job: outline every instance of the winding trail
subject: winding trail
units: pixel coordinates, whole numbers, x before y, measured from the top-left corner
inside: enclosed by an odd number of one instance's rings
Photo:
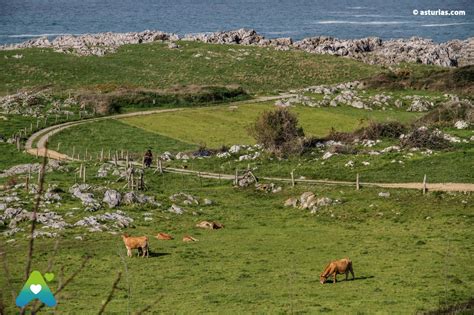
[[[184,111],[187,108],[176,108],[174,109],[159,109],[107,116],[87,119],[63,123],[45,128],[36,132],[30,136],[25,144],[25,149],[28,154],[39,156],[43,156],[47,153],[48,158],[59,160],[67,160],[72,161],[77,159],[50,149],[46,150],[45,145],[49,137],[58,133],[65,129],[82,124],[111,119],[117,119],[129,117],[140,116],[168,112]],[[474,184],[468,183],[427,183],[426,186],[429,191],[443,191],[474,192]],[[172,168],[164,168],[165,172],[196,176],[213,179],[234,180],[234,175],[214,173]],[[360,186],[371,187],[402,189],[410,189],[423,190],[423,183],[386,183],[360,182]],[[301,179],[294,179],[295,183],[356,186],[356,182],[325,180]],[[257,99],[229,103],[229,107],[250,102],[254,103],[263,102],[292,97],[295,94],[281,94],[277,96],[268,96],[256,98]],[[291,178],[273,177],[259,177],[260,179],[268,181],[285,182],[291,182]],[[35,142],[37,142],[36,148],[32,147]]]

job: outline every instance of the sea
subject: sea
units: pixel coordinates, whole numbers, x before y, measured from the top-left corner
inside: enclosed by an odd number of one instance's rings
[[[429,38],[437,42],[474,37],[474,0],[226,0],[0,0],[0,44],[15,43],[41,36],[53,37],[64,34],[77,34],[107,32],[134,32],[146,30],[158,30],[180,34],[222,31],[240,28],[251,28],[268,38],[287,37],[298,39],[315,36],[330,36],[347,39],[374,36],[384,39],[419,37]]]

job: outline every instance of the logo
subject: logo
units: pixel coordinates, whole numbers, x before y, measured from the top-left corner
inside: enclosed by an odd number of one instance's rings
[[[56,301],[49,287],[46,283],[45,279],[50,283],[54,278],[54,273],[47,273],[43,276],[40,272],[35,270],[31,272],[31,273],[25,284],[16,299],[16,304],[18,307],[22,307],[26,306],[29,302],[35,299],[38,299],[46,305],[52,307],[56,305]]]

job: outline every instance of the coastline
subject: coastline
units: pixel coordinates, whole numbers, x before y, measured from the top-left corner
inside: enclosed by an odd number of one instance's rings
[[[214,44],[234,44],[248,46],[269,47],[279,50],[298,50],[318,54],[327,54],[355,59],[370,64],[380,64],[388,66],[408,62],[435,65],[445,67],[454,67],[470,65],[474,64],[474,37],[463,40],[454,39],[443,43],[436,43],[429,39],[414,37],[407,39],[401,39],[383,40],[377,37],[369,37],[358,39],[340,39],[332,37],[322,36],[311,37],[296,41],[290,37],[269,39],[251,29],[240,29],[220,32],[187,34],[183,36],[172,33],[148,30],[141,32],[115,33],[111,32],[79,35],[60,35],[49,41],[47,36],[31,39],[21,43],[14,44],[0,45],[0,50],[13,50],[29,48],[50,48],[60,53],[70,53],[82,56],[102,56],[115,52],[122,45],[158,42],[168,42],[170,50],[180,48],[176,41],[193,41]]]

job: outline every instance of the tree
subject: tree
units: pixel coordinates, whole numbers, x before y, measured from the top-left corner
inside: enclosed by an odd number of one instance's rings
[[[263,145],[265,149],[279,156],[287,156],[293,154],[299,154],[303,151],[304,145],[304,132],[302,128],[298,126],[298,120],[297,116],[284,107],[269,111],[264,111],[250,127],[249,130],[250,135],[253,136],[258,143]]]

